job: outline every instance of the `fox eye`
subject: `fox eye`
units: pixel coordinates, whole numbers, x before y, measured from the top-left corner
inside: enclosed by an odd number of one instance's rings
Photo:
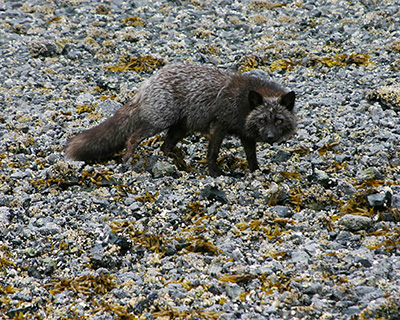
[[[276,119],[275,123],[278,125],[282,124],[283,122],[283,120],[281,119]]]
[[[260,118],[262,119],[259,119],[259,123],[264,124],[266,123],[266,120],[264,118]]]

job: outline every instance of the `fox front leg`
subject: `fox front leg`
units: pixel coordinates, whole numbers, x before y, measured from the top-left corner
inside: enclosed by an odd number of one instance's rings
[[[257,160],[256,149],[256,141],[253,139],[245,137],[240,137],[243,146],[246,154],[246,156],[248,163],[249,169],[251,172],[255,171],[259,168]]]

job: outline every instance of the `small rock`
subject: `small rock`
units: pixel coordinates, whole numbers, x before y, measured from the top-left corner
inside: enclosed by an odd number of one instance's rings
[[[99,103],[98,102],[97,108],[101,111],[103,115],[110,116],[114,114],[115,114],[116,111],[122,107],[122,104],[119,103],[111,99],[108,99]]]
[[[381,105],[383,109],[392,109],[396,111],[400,111],[400,87],[396,86],[382,86],[382,87],[370,91],[367,95],[367,99],[371,101],[372,102],[377,102]]]
[[[154,178],[159,178],[167,176],[179,177],[179,173],[175,165],[173,165],[166,161],[157,161],[153,166],[151,170],[152,173]]]
[[[359,175],[359,177],[363,180],[373,179],[376,180],[384,180],[385,178],[379,171],[377,168],[373,167],[371,167],[364,169]]]
[[[355,262],[358,263],[359,263],[363,266],[368,268],[372,266],[371,262],[367,259],[360,257],[356,256],[355,258]]]
[[[9,207],[10,201],[11,201],[10,196],[2,195],[0,195],[0,206]]]
[[[114,289],[113,291],[112,289],[112,294],[113,292],[114,296],[120,299],[126,298],[130,297],[131,294],[128,291],[124,289]]]
[[[322,12],[321,11],[317,9],[313,9],[310,13],[311,16],[317,18],[321,16],[322,14]]]
[[[27,314],[28,312],[32,312],[33,309],[34,311],[34,305],[28,305],[23,307],[11,309],[6,312],[7,316],[13,319],[21,314]]]
[[[8,222],[10,211],[10,209],[6,207],[0,207],[0,224],[4,224]]]
[[[62,292],[55,295],[54,298],[54,303],[56,304],[63,305],[65,304],[73,298],[74,292],[70,290],[66,290]]]
[[[154,300],[158,298],[158,294],[157,291],[156,291],[149,293],[148,297],[143,300],[139,301],[134,307],[133,310],[134,314],[139,314],[143,313],[144,310],[148,308],[153,304]]]
[[[29,276],[39,279],[42,279],[43,277],[42,270],[40,270],[37,266],[31,265],[30,267],[29,265],[27,272]]]
[[[187,297],[187,294],[184,289],[181,285],[169,285],[168,288],[168,292],[169,296],[173,299],[183,299]]]
[[[93,198],[93,203],[97,204],[104,207],[109,207],[110,205],[109,201],[106,199],[99,198],[95,198],[94,200]]]
[[[237,318],[235,313],[231,312],[227,313],[229,312],[224,312],[224,314],[223,312],[219,318],[218,316],[218,320],[229,320]]]
[[[335,154],[334,156],[336,161],[339,161],[337,162],[344,163],[342,162],[347,161],[351,160],[351,156],[347,154]]]
[[[310,256],[306,251],[302,250],[298,250],[300,251],[295,251],[291,253],[291,262],[295,263],[299,263],[298,262],[307,264],[309,259],[310,259]]]
[[[25,170],[20,170],[13,172],[11,175],[10,174],[11,178],[16,179],[20,179],[31,178],[32,176],[30,172]]]
[[[83,54],[81,51],[73,49],[68,49],[70,50],[65,50],[66,54],[67,52],[67,57],[72,60],[77,60],[82,58]]]
[[[61,228],[56,223],[52,222],[47,222],[44,226],[39,228],[39,232],[43,235],[52,235],[57,234],[61,232]]]
[[[172,256],[176,254],[178,252],[175,246],[171,245],[167,245],[165,248],[165,256]]]
[[[389,192],[384,192],[386,193],[381,193],[371,194],[367,196],[367,200],[369,205],[372,207],[380,209],[383,209],[387,207],[391,204],[391,193]]]
[[[339,219],[338,223],[344,226],[347,230],[352,231],[366,230],[367,229],[371,227],[373,222],[371,218],[363,216],[357,215],[347,214],[345,215]]]
[[[348,197],[352,196],[353,194],[357,192],[356,188],[353,185],[346,181],[343,180],[339,182],[337,186],[337,190],[344,195],[345,195]]]
[[[229,284],[226,288],[226,294],[232,299],[236,299],[243,291],[243,290],[239,285],[235,284]]]
[[[283,150],[279,149],[276,153],[272,155],[270,159],[272,162],[279,163],[287,161],[291,156],[292,155],[290,152]]]
[[[60,53],[60,51],[55,43],[48,41],[34,41],[29,45],[28,49],[32,57],[40,57],[38,56],[48,57],[53,56],[59,53]]]
[[[97,244],[93,246],[90,251],[91,257],[93,259],[98,260],[102,260],[104,255],[104,249],[102,245],[101,244]]]
[[[290,208],[286,206],[275,206],[270,208],[270,211],[274,212],[277,216],[284,218],[287,218],[292,216],[293,215],[293,211]]]
[[[360,285],[355,288],[355,292],[357,293],[357,296],[364,296],[377,291],[378,295],[380,290],[374,287],[370,286]]]
[[[326,309],[328,306],[328,301],[325,299],[321,299],[318,294],[317,294],[313,296],[311,300],[312,302],[312,307],[317,310],[319,310]]]
[[[326,188],[330,188],[335,186],[336,184],[336,182],[332,179],[330,177],[326,172],[315,168],[313,176],[316,181],[321,185]]]
[[[217,285],[215,284],[211,284],[211,285],[208,289],[211,293],[215,295],[219,295],[223,293],[222,289]]]
[[[228,202],[227,199],[226,195],[224,191],[218,189],[218,187],[210,185],[206,185],[200,192],[200,196],[203,198],[214,201],[218,201],[225,204],[226,203]]]
[[[311,283],[307,285],[303,285],[302,291],[306,294],[313,294],[320,293],[323,287],[323,285],[319,283]]]
[[[400,195],[395,194],[395,195],[392,196],[391,205],[392,208],[396,208],[399,209],[400,207]]]
[[[343,313],[348,315],[352,315],[359,314],[361,311],[359,307],[355,306],[352,306],[348,308],[343,310]]]
[[[92,103],[94,100],[94,96],[89,93],[82,93],[77,97],[76,102],[77,105],[83,105]]]
[[[235,249],[232,253],[232,258],[236,261],[238,261],[244,258],[244,256],[240,250],[241,249],[236,248],[238,249]]]
[[[256,77],[267,81],[271,79],[271,78],[268,73],[260,69],[255,69],[242,73],[245,75],[255,76]]]

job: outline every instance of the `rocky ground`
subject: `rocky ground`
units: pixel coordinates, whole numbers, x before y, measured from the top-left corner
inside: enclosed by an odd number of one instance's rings
[[[7,1],[0,3],[0,319],[273,319],[400,319],[400,118],[400,6],[398,1],[355,0],[296,1],[132,1],[45,0]],[[173,61],[186,61],[216,65],[224,69],[239,72],[261,69],[272,79],[296,91],[299,126],[296,136],[284,143],[275,145],[258,144],[258,153],[261,169],[253,174],[248,172],[243,149],[236,137],[229,137],[223,143],[219,163],[228,175],[215,178],[208,177],[205,164],[207,136],[193,135],[182,140],[176,161],[164,157],[159,150],[164,135],[150,138],[139,147],[131,164],[122,164],[119,155],[107,162],[88,164],[66,160],[63,151],[67,141],[76,134],[101,122],[135,94],[142,82],[163,65]]]

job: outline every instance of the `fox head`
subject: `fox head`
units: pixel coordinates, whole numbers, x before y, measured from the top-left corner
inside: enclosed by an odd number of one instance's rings
[[[277,96],[263,95],[257,91],[251,90],[248,97],[250,106],[253,109],[246,118],[245,131],[248,136],[255,139],[267,142],[271,144],[288,138],[294,134],[297,126],[297,121],[294,113],[295,93],[292,91],[283,93]]]

